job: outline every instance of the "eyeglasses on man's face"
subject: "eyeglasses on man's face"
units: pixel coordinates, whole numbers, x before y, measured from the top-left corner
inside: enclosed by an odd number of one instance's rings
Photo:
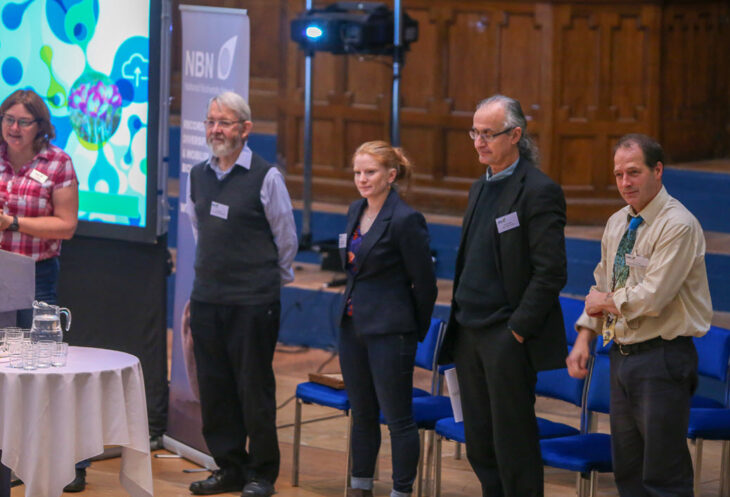
[[[39,120],[37,119],[32,119],[24,118],[16,119],[15,117],[8,115],[2,115],[2,124],[8,127],[12,127],[16,122],[20,128],[29,128],[33,124]]]
[[[485,131],[480,131],[475,128],[473,128],[469,131],[469,135],[472,140],[476,140],[480,138],[489,143],[493,142],[498,136],[511,132],[516,127],[509,127],[497,133],[493,133]]]
[[[217,120],[207,119],[203,121],[206,128],[211,129],[217,125],[221,128],[228,129],[234,125],[245,121],[241,120],[237,120],[233,121],[227,120]]]

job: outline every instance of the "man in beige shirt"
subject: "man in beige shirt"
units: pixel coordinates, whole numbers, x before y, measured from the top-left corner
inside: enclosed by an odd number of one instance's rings
[[[611,351],[611,427],[614,475],[620,496],[692,496],[693,471],[686,440],[690,403],[697,381],[697,355],[691,337],[704,335],[709,328],[712,310],[705,264],[705,239],[699,222],[681,203],[669,195],[662,184],[663,150],[659,144],[645,135],[633,134],[621,137],[614,150],[614,173],[619,192],[628,205],[610,217],[604,231],[601,260],[594,272],[595,284],[586,298],[585,310],[575,325],[579,336],[566,361],[571,377],[585,378],[591,343],[596,334],[603,335],[604,342],[613,339]]]

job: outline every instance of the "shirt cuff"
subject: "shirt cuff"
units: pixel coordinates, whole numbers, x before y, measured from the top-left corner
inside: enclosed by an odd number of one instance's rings
[[[588,315],[584,311],[574,325],[576,332],[578,332],[578,328],[581,327],[586,328],[592,330],[594,334],[599,334],[602,329],[602,318],[592,317]]]
[[[294,281],[295,277],[294,276],[293,271],[291,268],[287,269],[280,267],[281,286],[283,286]]]
[[[612,296],[614,304],[618,311],[621,316],[628,320],[631,318],[625,315],[622,308],[628,301],[628,296],[627,291],[625,287],[619,289],[614,291]]]

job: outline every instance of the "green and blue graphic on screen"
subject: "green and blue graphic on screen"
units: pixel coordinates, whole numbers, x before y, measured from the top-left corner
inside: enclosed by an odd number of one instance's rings
[[[0,101],[17,89],[32,88],[46,100],[57,133],[53,143],[62,148],[72,157],[80,186],[79,219],[144,228],[147,218],[147,127],[149,111],[149,0],[0,0]]]

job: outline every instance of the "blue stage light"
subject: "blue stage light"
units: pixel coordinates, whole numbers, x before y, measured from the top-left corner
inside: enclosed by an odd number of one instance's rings
[[[312,25],[314,26],[308,26],[305,31],[306,36],[311,39],[316,39],[320,38],[324,34],[323,30],[320,27]]]

